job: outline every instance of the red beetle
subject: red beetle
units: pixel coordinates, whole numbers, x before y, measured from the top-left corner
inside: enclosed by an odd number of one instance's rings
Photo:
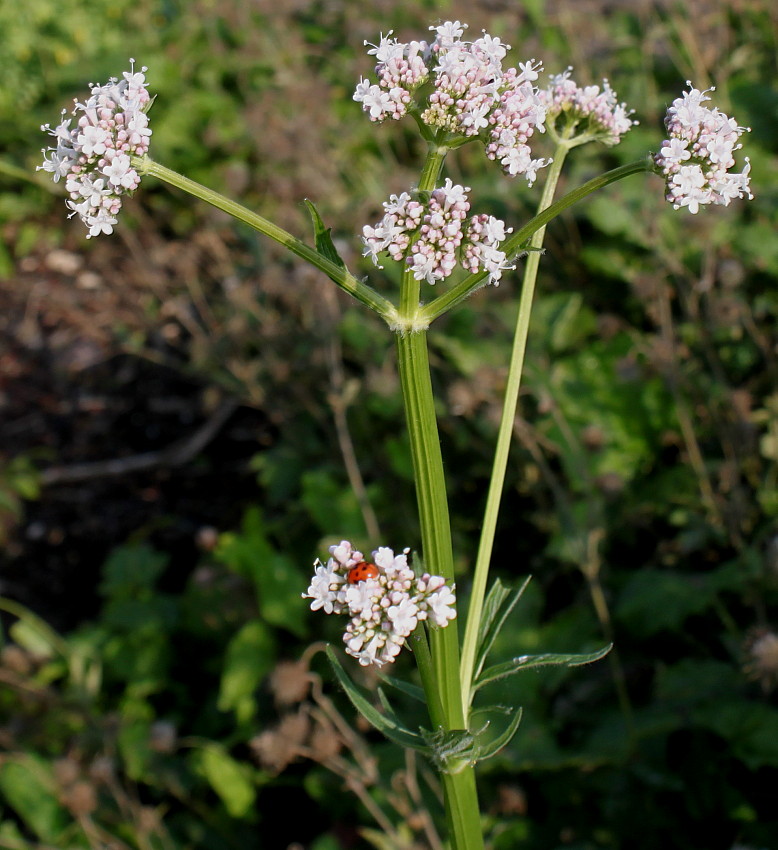
[[[379,568],[374,564],[362,561],[354,566],[348,573],[347,580],[349,584],[354,584],[372,578],[377,578],[379,575]]]

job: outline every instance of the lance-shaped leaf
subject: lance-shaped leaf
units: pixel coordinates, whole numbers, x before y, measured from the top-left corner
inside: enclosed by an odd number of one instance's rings
[[[417,685],[390,676],[382,675],[379,678],[386,684],[400,691],[415,700],[426,705],[426,698],[423,689]]]
[[[342,268],[346,268],[346,264],[340,256],[337,251],[331,237],[331,228],[326,228],[314,204],[306,198],[305,202],[311,217],[314,229],[314,236],[316,249],[324,257]]]
[[[476,735],[475,750],[475,761],[479,762],[493,757],[511,741],[517,731],[522,717],[523,709],[517,706],[493,706],[474,712],[472,716],[474,720],[483,716],[490,727],[494,723],[488,716],[495,712],[508,718],[508,724],[502,732],[493,736],[486,737],[486,727]]]
[[[421,735],[410,730],[403,726],[390,706],[383,692],[379,691],[379,697],[386,713],[381,713],[372,703],[362,691],[351,679],[339,661],[334,650],[328,645],[326,651],[327,656],[338,680],[357,711],[372,725],[389,739],[403,747],[415,749],[427,755],[431,755],[430,747]]]
[[[581,666],[601,659],[611,651],[612,643],[607,646],[591,653],[557,654],[526,655],[516,657],[506,662],[491,667],[484,671],[476,680],[474,684],[474,691],[489,683],[515,674],[524,670],[542,666]]]
[[[485,601],[479,627],[478,646],[473,676],[477,680],[482,670],[488,654],[505,621],[519,600],[530,581],[531,577],[527,577],[518,588],[512,589],[505,587],[499,579],[495,579]]]

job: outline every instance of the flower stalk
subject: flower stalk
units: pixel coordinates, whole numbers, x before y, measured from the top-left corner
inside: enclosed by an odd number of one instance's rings
[[[363,304],[381,316],[390,326],[397,321],[397,311],[393,304],[367,284],[351,275],[344,267],[337,264],[271,221],[213,190],[198,183],[144,156],[133,161],[134,166],[140,174],[153,176],[210,204],[272,239],[323,272],[339,286]]]
[[[473,679],[478,637],[500,504],[502,496],[519,395],[534,292],[545,233],[545,223],[531,235],[524,273],[518,313],[502,411],[474,572],[466,625],[463,640],[460,673],[462,685],[463,710],[465,717],[469,717],[473,694]],[[572,145],[567,140],[558,140],[552,159],[534,221],[538,220],[551,205],[565,159]]]

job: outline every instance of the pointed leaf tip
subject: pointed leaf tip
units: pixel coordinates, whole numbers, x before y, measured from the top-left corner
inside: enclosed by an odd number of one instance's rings
[[[335,264],[345,269],[346,265],[336,249],[331,236],[331,228],[326,228],[320,215],[314,204],[306,198],[304,202],[306,204],[313,223],[315,244],[317,251],[323,256]]]

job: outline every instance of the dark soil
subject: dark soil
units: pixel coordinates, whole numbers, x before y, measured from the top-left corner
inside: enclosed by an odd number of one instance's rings
[[[122,351],[110,330],[132,314],[132,288],[119,297],[99,286],[92,290],[79,284],[79,280],[99,280],[103,262],[112,270],[110,253],[90,258],[89,272],[82,271],[80,258],[57,251],[60,265],[71,259],[70,274],[52,270],[48,258],[28,262],[18,278],[0,283],[0,459],[28,455],[42,474],[41,498],[24,504],[22,516],[7,529],[7,542],[0,556],[0,593],[26,605],[59,630],[66,630],[97,613],[100,566],[112,548],[139,535],[172,557],[164,579],[169,590],[182,586],[195,564],[198,546],[219,530],[237,525],[241,505],[256,495],[256,484],[247,462],[271,438],[264,416],[168,365]],[[175,360],[175,353],[157,345],[161,360]]]

